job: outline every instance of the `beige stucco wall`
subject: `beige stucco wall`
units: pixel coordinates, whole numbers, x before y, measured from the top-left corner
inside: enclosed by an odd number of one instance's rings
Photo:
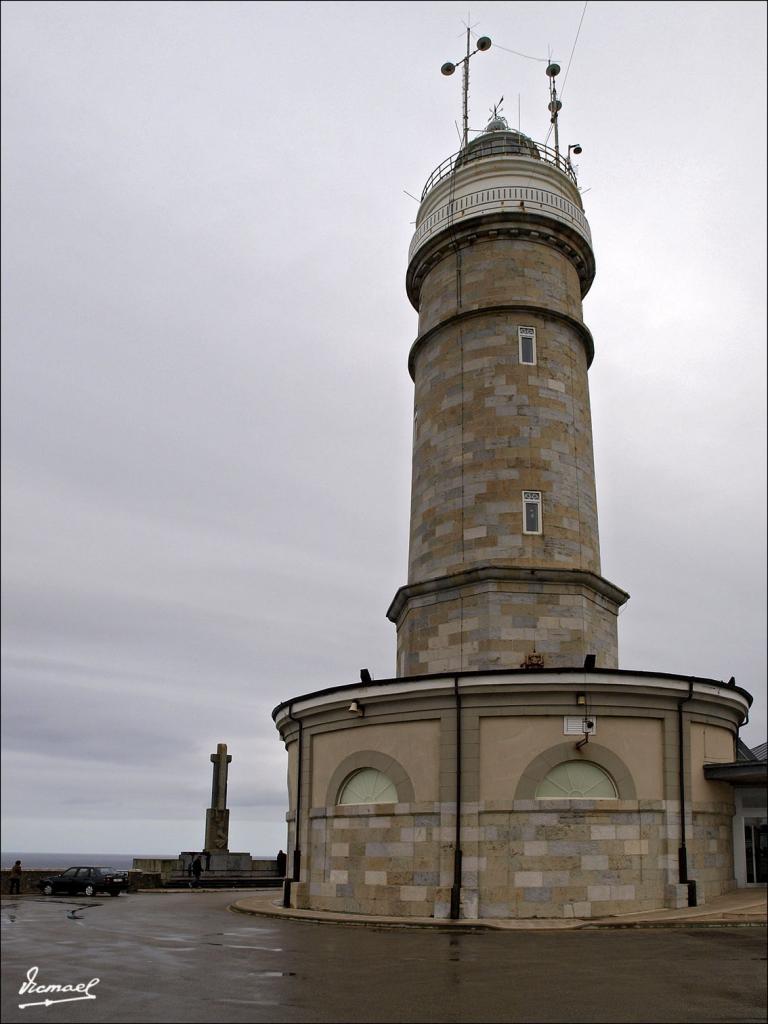
[[[635,782],[638,799],[662,799],[664,795],[663,766],[663,724],[661,719],[614,717],[599,716],[596,740],[616,754],[627,766]]]
[[[505,716],[480,718],[480,796],[482,800],[511,800],[524,770],[532,759],[549,748],[568,740],[563,731],[563,717]],[[635,718],[598,716],[595,741],[614,752],[627,766],[635,783],[638,799],[661,799],[663,795],[663,736],[661,720]],[[574,744],[579,737],[572,737]]]
[[[708,781],[704,776],[703,765],[707,763],[727,763],[735,761],[735,741],[733,733],[726,728],[693,722],[691,726],[690,736],[691,754],[691,794],[694,802],[722,802],[730,804],[733,802],[733,788],[728,783]]]
[[[439,800],[439,721],[429,720],[379,725],[365,725],[312,735],[312,807],[325,806],[327,787],[331,776],[342,760],[354,753],[365,750],[377,751],[395,759],[408,774],[414,787],[416,802]]]

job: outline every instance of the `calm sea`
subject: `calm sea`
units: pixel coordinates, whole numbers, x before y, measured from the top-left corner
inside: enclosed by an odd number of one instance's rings
[[[179,853],[173,854],[139,854],[131,855],[108,853],[51,853],[29,852],[7,852],[3,851],[0,855],[0,866],[4,869],[9,869],[17,859],[21,860],[23,868],[30,870],[39,869],[53,869],[62,870],[70,866],[87,865],[101,865],[108,866],[118,869],[130,869],[134,856],[171,857],[177,857]]]

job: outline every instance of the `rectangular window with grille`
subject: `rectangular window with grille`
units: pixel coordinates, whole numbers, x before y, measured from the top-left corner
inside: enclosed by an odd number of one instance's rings
[[[542,496],[540,491],[529,491],[527,490],[522,492],[523,500],[523,534],[542,534],[541,500]]]
[[[519,326],[518,329],[519,351],[519,363],[527,365],[536,365],[536,329],[532,327]]]

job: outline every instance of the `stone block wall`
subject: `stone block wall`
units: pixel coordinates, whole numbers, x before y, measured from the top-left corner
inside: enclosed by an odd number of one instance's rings
[[[437,891],[440,884],[440,865],[442,836],[439,804],[357,805],[353,807],[320,808],[310,811],[311,866],[309,876],[309,905],[323,910],[390,916],[433,916]]]
[[[44,879],[51,876],[61,874],[62,868],[51,868],[49,869],[24,869],[21,878],[20,890],[22,894],[40,893],[39,883]],[[162,883],[160,872],[145,872],[130,870],[128,874],[128,892],[135,892],[140,888],[159,888]],[[0,892],[7,894],[10,888],[10,870],[3,869],[0,873]]]
[[[618,916],[672,905],[687,900],[687,890],[677,894],[677,858],[679,815],[675,801],[587,801],[517,800],[507,804],[497,801],[471,805],[462,816],[462,918],[584,918]],[[329,911],[401,917],[449,918],[455,831],[455,804],[365,805],[348,808],[315,808],[310,812],[311,840],[309,875],[296,904]],[[734,888],[728,807],[695,813],[689,825],[690,875],[697,880],[699,904]]]
[[[656,908],[664,905],[667,876],[667,842],[663,801],[572,801],[569,806],[557,801],[517,801],[506,809],[486,810],[479,814],[482,855],[479,874],[479,917],[502,917],[545,918],[609,916]]]
[[[460,254],[446,250],[444,257],[430,266],[423,280],[419,295],[419,333],[423,334],[445,319],[461,310],[517,302],[540,306],[577,319],[582,318],[581,285],[578,273],[568,255],[554,245],[530,237],[516,236],[497,230],[494,237],[478,238],[473,243],[460,245]],[[457,275],[461,282],[457,290]]]
[[[736,886],[733,858],[733,839],[732,835],[734,810],[733,803],[715,804],[694,804],[689,828],[690,834],[687,840],[690,876],[696,880],[699,902],[703,903],[733,890]]]
[[[366,683],[357,688],[311,695],[302,728],[301,873],[291,890],[291,905],[346,913],[447,918],[450,913],[456,846],[457,743],[461,738],[461,916],[471,920],[484,917],[602,917],[687,904],[687,886],[680,883],[678,854],[681,845],[678,707],[684,697],[683,748],[688,870],[701,904],[734,888],[732,787],[704,778],[705,748],[697,736],[728,753],[746,702],[743,693],[715,681],[604,670],[546,671],[447,675]],[[573,798],[535,799],[539,786],[558,765],[585,761],[598,766],[612,778],[617,798],[584,799],[574,778]],[[408,777],[411,795],[397,783],[398,804],[333,805],[349,772],[366,767]],[[595,722],[588,746],[571,729],[582,708]],[[279,723],[290,746],[298,740],[296,722],[286,717]],[[347,709],[353,694],[363,715],[351,717]],[[292,810],[287,817],[292,838],[295,824]]]
[[[24,869],[20,881],[20,889],[21,893],[40,893],[39,884],[44,878],[61,873],[62,868],[53,868],[51,869]],[[11,876],[10,870],[4,869],[0,872],[0,891],[4,894],[9,893]]]
[[[617,605],[588,586],[575,584],[498,581],[489,580],[469,586],[446,589],[410,598],[398,624],[398,675],[406,676],[481,669],[489,664],[499,667],[519,668],[527,654],[535,650],[543,656],[545,667],[565,667],[582,664],[586,653],[596,653],[598,668],[616,668],[618,656],[617,625]]]
[[[585,569],[599,574],[600,563],[586,355],[581,337],[572,325],[522,310],[518,312],[477,314],[465,324],[448,323],[420,347],[415,357],[415,414],[409,567],[409,582],[450,574],[474,565],[491,563]],[[543,531],[540,535],[523,534],[522,489],[541,490]],[[537,364],[532,366],[519,364],[517,327],[537,328]]]

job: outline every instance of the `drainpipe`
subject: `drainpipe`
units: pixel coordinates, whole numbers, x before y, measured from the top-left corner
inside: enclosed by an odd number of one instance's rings
[[[740,738],[740,730],[744,728],[749,722],[749,708],[747,708],[746,716],[743,720],[737,727],[737,739]]]
[[[690,678],[687,696],[677,701],[678,727],[678,763],[679,785],[680,821],[680,846],[678,852],[679,882],[688,886],[688,906],[693,907],[697,906],[696,881],[688,878],[688,866],[686,840],[686,822],[685,781],[684,770],[685,766],[684,751],[684,726],[683,705],[691,700],[693,695],[693,679]]]
[[[290,908],[290,893],[292,880],[297,883],[300,879],[300,866],[301,862],[300,835],[301,791],[302,767],[302,721],[294,717],[292,713],[293,703],[288,706],[287,717],[298,725],[297,773],[295,807],[294,843],[292,873],[292,879],[285,878],[283,892],[283,907]]]
[[[455,794],[456,804],[455,827],[454,864],[453,884],[451,890],[450,913],[450,919],[458,920],[460,916],[461,877],[462,863],[461,838],[461,791],[462,769],[461,740],[461,702],[458,677],[454,677],[454,689],[456,716],[456,742],[455,746],[456,762],[456,785]]]

